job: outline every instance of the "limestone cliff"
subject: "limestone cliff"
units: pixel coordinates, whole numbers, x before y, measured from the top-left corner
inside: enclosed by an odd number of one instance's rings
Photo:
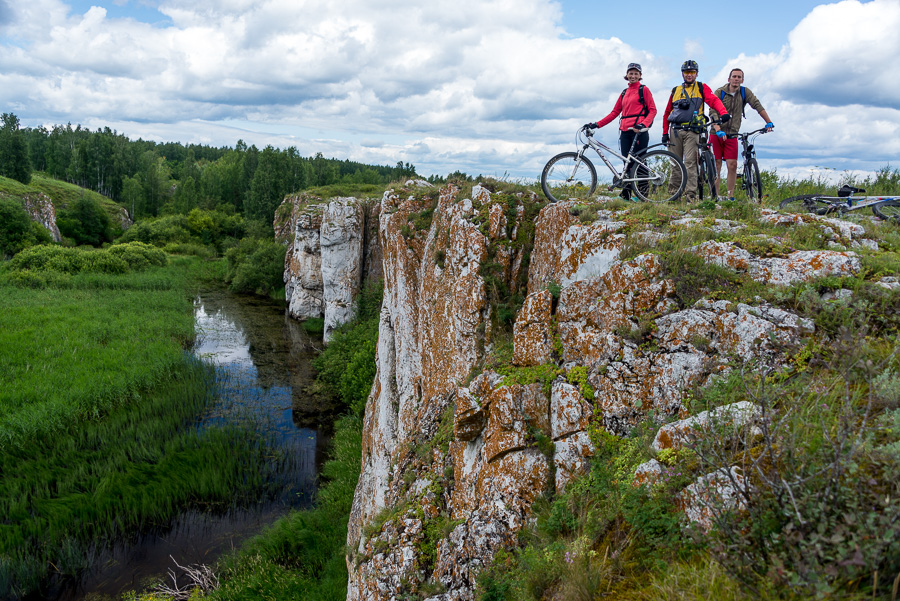
[[[297,319],[324,318],[325,324],[324,340],[328,340],[332,331],[352,317],[354,310],[354,301],[365,281],[380,279],[382,271],[381,251],[375,228],[380,208],[380,203],[349,198],[336,198],[326,201],[305,194],[286,198],[276,216],[275,225],[276,237],[290,241],[285,262],[285,283],[289,314]]]
[[[31,219],[41,225],[49,231],[51,236],[54,241],[59,242],[62,238],[56,223],[56,212],[51,200],[48,196],[42,193],[36,193],[23,196],[23,204]]]
[[[501,549],[515,546],[517,532],[529,522],[532,504],[546,491],[560,491],[584,469],[592,452],[591,427],[622,435],[642,420],[684,419],[660,430],[656,446],[671,447],[704,416],[688,416],[682,403],[686,389],[703,385],[728,369],[732,357],[776,364],[784,348],[813,333],[812,322],[761,300],[733,303],[707,296],[711,290],[689,288],[652,248],[685,228],[712,235],[683,250],[698,261],[725,267],[773,287],[822,276],[845,276],[860,272],[860,258],[849,248],[873,245],[864,232],[822,219],[808,219],[839,249],[771,252],[775,241],[754,235],[739,244],[715,237],[714,232],[740,232],[742,224],[675,214],[664,226],[630,216],[628,210],[613,211],[566,202],[543,206],[533,192],[494,192],[483,184],[464,191],[452,185],[437,190],[407,189],[387,192],[375,208],[342,198],[328,204],[297,199],[292,204],[293,241],[286,270],[292,314],[303,317],[328,311],[329,298],[327,277],[337,277],[350,296],[371,267],[356,268],[361,256],[383,261],[384,293],[377,353],[377,374],[365,412],[362,465],[348,530],[349,600],[387,600],[410,594],[441,600],[473,599],[477,575]],[[504,323],[503,308],[514,298],[521,298],[511,331]],[[367,230],[377,217],[377,242],[361,252]],[[763,209],[759,221],[775,223],[785,216]],[[734,418],[754,415],[752,408],[739,407],[726,413]],[[640,468],[635,479],[652,478],[653,464]],[[333,309],[334,324],[346,314]],[[342,271],[324,264],[342,261]],[[699,515],[686,503],[686,516]],[[326,241],[337,248],[326,254]]]

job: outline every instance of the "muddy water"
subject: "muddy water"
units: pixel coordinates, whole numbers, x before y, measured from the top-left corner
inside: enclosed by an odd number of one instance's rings
[[[311,363],[318,346],[295,320],[286,317],[283,304],[262,299],[237,296],[222,290],[211,290],[198,295],[194,305],[197,340],[193,353],[216,367],[218,390],[217,399],[198,420],[198,428],[203,429],[237,421],[248,422],[269,438],[283,459],[265,498],[250,506],[217,513],[193,510],[182,513],[171,523],[155,531],[95,552],[93,568],[85,573],[78,583],[68,583],[49,598],[66,601],[116,598],[126,591],[142,589],[149,581],[166,578],[167,570],[176,569],[172,559],[183,565],[199,563],[209,564],[293,509],[310,506],[316,490],[316,481],[333,416],[304,391],[314,376]]]

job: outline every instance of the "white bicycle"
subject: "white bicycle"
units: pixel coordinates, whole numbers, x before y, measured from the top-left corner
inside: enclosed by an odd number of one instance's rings
[[[584,153],[589,148],[594,150],[613,175],[611,188],[629,188],[642,200],[652,202],[667,202],[677,200],[683,193],[687,177],[684,165],[680,158],[670,151],[655,148],[663,144],[654,145],[637,154],[633,154],[636,137],[626,157],[593,138],[592,130],[583,126],[576,133],[577,151],[561,153],[550,159],[542,171],[541,180],[542,190],[550,202],[570,199],[585,200],[595,193],[598,183],[596,168]],[[620,173],[610,161],[604,151],[624,161],[624,165]],[[674,192],[668,191],[672,180],[678,181]]]

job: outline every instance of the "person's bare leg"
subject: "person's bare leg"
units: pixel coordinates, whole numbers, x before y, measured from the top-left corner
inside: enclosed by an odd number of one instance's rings
[[[716,169],[716,189],[721,192],[722,189],[720,179],[722,164],[722,160],[718,158],[715,159]]]
[[[728,197],[733,199],[736,182],[737,160],[735,159],[726,159],[727,177],[726,182]]]

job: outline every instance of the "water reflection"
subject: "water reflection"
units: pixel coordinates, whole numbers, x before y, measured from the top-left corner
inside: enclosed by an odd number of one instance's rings
[[[315,344],[297,322],[287,317],[282,304],[262,299],[235,296],[221,289],[200,293],[194,304],[197,339],[193,352],[217,367],[218,400],[197,420],[201,429],[247,420],[272,442],[283,466],[275,476],[274,493],[253,506],[215,514],[193,510],[182,513],[171,523],[145,534],[93,551],[93,566],[76,585],[59,587],[49,598],[61,600],[99,599],[119,596],[126,591],[143,588],[149,580],[162,578],[173,565],[170,555],[180,564],[211,563],[291,510],[310,505],[316,490],[316,479],[333,416],[329,407],[322,407],[306,392],[315,374],[310,363],[316,352]]]

